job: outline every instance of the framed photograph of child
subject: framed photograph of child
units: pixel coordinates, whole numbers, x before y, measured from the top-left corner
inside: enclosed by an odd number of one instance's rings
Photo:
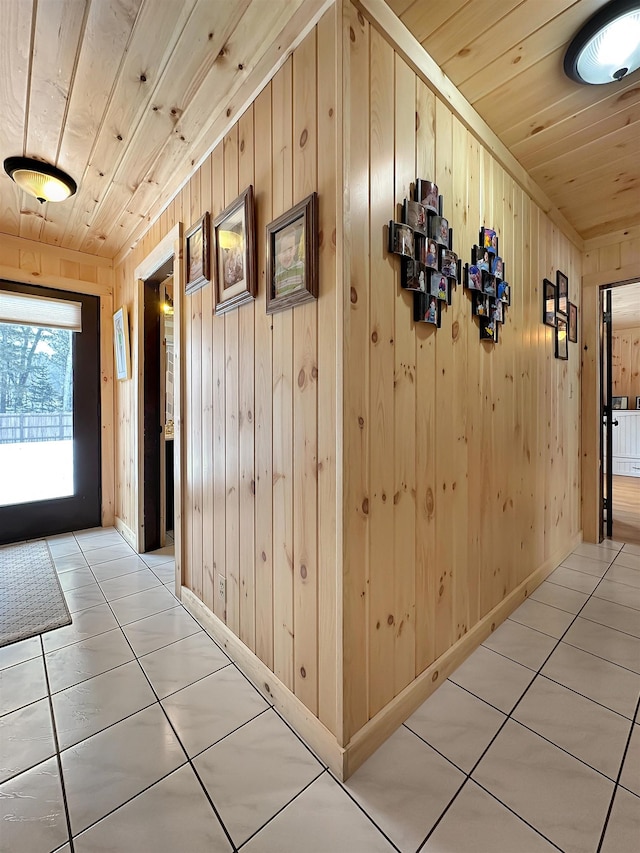
[[[485,271],[482,275],[483,275],[483,289],[484,293],[491,297],[495,298],[497,294],[497,281],[495,277]]]
[[[314,192],[267,226],[267,278],[266,313],[271,314],[317,299],[318,295],[318,195]],[[410,246],[413,250],[413,239]]]
[[[508,306],[511,304],[510,291],[510,285],[506,281],[498,280],[497,296],[504,304]]]
[[[473,297],[473,313],[475,316],[488,317],[490,312],[490,298],[481,292],[474,292]]]
[[[466,273],[465,284],[468,289],[474,291],[482,291],[482,271],[474,264],[469,265],[465,265]]]
[[[441,323],[441,301],[435,296],[431,294],[414,293],[414,322],[425,323],[431,324],[440,327]]]
[[[406,257],[415,257],[415,247],[414,232],[412,228],[406,224],[390,221],[389,224],[389,238],[388,251],[392,253],[399,254]]]
[[[568,337],[570,342],[577,343],[578,337],[578,332],[577,328],[578,324],[577,311],[577,306],[569,301],[568,306],[569,311],[568,314]]]
[[[498,343],[499,333],[499,324],[490,316],[488,317],[480,316],[480,340],[486,340],[494,343]]]
[[[403,219],[405,224],[426,235],[427,221],[427,209],[419,202],[405,199],[403,209]]]
[[[440,270],[445,276],[457,282],[458,278],[458,255],[449,249],[442,248],[440,255]]]
[[[439,300],[446,302],[450,305],[449,294],[450,285],[447,277],[443,274],[439,272],[432,272],[430,284],[429,293],[434,296]]]
[[[549,279],[544,279],[542,293],[543,297],[542,310],[543,322],[544,324],[555,328],[556,324],[556,287]]]
[[[491,272],[491,259],[489,251],[480,246],[474,246],[472,250],[472,256],[473,264],[479,268],[477,269],[483,270],[487,272]]]
[[[428,233],[440,246],[449,247],[449,225],[448,220],[440,216],[431,216],[429,219]]]
[[[496,231],[492,229],[483,227],[480,232],[480,245],[494,255],[498,255],[498,237]]]
[[[401,286],[408,290],[426,292],[426,283],[430,273],[422,263],[418,260],[402,257],[402,264]]]
[[[439,193],[438,186],[434,183],[430,181],[422,179],[417,179],[415,193],[416,197],[416,201],[420,202],[426,209],[435,214],[439,214]]]
[[[215,314],[219,315],[254,299],[257,291],[255,215],[253,186],[250,185],[223,211],[213,221],[215,269]]]
[[[498,279],[504,279],[504,263],[502,258],[498,256],[495,256],[492,261],[491,266],[491,271],[494,276]]]
[[[558,270],[556,273],[556,312],[562,314],[566,319],[568,310],[568,279],[565,274]]]
[[[210,215],[207,211],[201,219],[185,233],[185,267],[186,271],[185,294],[189,294],[199,289],[211,280],[210,269],[209,237],[210,231]]]
[[[568,360],[568,345],[567,322],[565,317],[558,315],[557,318],[557,324],[555,330],[555,358],[563,360]]]

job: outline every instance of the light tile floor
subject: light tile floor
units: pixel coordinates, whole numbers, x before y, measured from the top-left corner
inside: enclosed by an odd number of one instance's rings
[[[91,530],[49,540],[74,621],[71,626],[0,649],[0,852],[5,853],[192,853],[240,850],[250,853],[367,853],[422,850],[426,853],[589,853],[636,853],[640,848],[640,547],[608,542],[600,546],[581,545],[533,594],[343,786],[326,769],[172,595],[174,564],[171,548],[138,558],[115,530]]]

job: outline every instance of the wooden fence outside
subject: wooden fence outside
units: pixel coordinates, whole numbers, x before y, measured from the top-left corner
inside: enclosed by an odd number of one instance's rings
[[[73,438],[73,412],[60,412],[58,413],[28,414],[0,414],[0,444],[31,442],[58,441]]]

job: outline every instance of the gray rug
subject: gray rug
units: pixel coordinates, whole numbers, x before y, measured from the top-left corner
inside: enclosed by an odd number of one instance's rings
[[[43,540],[0,547],[0,647],[70,624],[72,620],[63,594],[48,546]]]

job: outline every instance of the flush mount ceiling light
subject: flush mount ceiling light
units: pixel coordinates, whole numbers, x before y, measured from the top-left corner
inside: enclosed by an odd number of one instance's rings
[[[30,158],[22,157],[10,157],[4,160],[4,169],[20,188],[37,199],[42,203],[51,201],[56,202],[63,201],[76,192],[77,186],[75,182],[71,177],[61,170],[44,162]]]
[[[571,42],[564,59],[564,71],[574,81],[585,84],[603,84],[619,81],[640,67],[640,0],[613,0],[588,20]]]

